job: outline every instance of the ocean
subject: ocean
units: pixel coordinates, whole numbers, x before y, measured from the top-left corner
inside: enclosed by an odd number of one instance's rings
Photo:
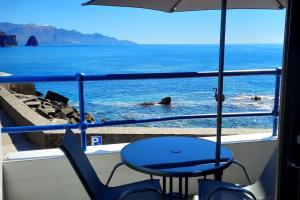
[[[27,76],[36,75],[73,75],[80,72],[90,75],[112,74],[116,73],[181,72],[218,71],[218,45],[133,45],[131,46],[40,46],[35,48],[29,47],[0,48],[0,71],[17,75]],[[216,102],[214,98],[214,90],[217,86],[217,78],[195,78],[191,79],[140,80],[118,81],[85,82],[85,99],[86,111],[92,113],[98,122],[105,121],[127,119],[139,119],[180,115],[216,113]],[[247,77],[224,77],[224,92],[225,98],[223,112],[271,111],[273,107],[274,97],[275,76],[251,76]],[[282,44],[262,44],[260,45],[226,45],[225,70],[274,69],[282,65]],[[51,90],[62,94],[70,99],[70,104],[78,107],[78,100],[77,83],[67,82],[59,82],[55,83],[36,83],[37,89],[43,93]],[[272,128],[272,117],[245,117],[243,118],[231,118],[223,119],[223,127],[230,128]],[[197,119],[193,120],[182,120],[153,123],[138,124],[134,126],[157,127],[216,127],[216,119]],[[158,101],[169,95],[172,99],[172,106],[155,105],[151,106],[141,106],[140,103]],[[261,101],[252,101],[253,96],[262,96]]]

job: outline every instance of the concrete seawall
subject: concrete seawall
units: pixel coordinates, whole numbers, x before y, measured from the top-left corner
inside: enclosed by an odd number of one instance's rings
[[[6,115],[13,121],[16,126],[22,126],[41,125],[45,125],[49,124],[49,121],[41,116],[37,113],[32,110],[3,87],[0,86],[0,102],[1,108]],[[30,134],[26,134],[29,140],[30,140],[39,147],[44,148],[46,147],[45,140],[45,136],[43,132],[37,132]]]
[[[1,183],[0,192],[0,200],[4,199],[3,198],[3,187],[4,183],[3,174],[3,160],[4,156],[3,152],[2,139],[2,134],[0,137],[0,178],[1,182],[0,185]],[[1,127],[1,122],[0,124],[0,129]],[[0,133],[1,135],[1,130]]]

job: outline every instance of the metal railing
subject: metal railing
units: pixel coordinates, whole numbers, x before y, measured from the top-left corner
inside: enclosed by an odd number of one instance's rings
[[[100,81],[123,80],[159,79],[195,78],[212,77],[217,77],[219,73],[216,71],[211,72],[191,72],[169,73],[155,73],[133,74],[119,74],[97,75],[91,75],[77,74],[74,76],[16,76],[0,77],[0,83],[35,82],[45,82],[78,81],[80,118],[80,122],[76,124],[62,124],[52,125],[28,126],[6,127],[1,128],[1,132],[12,133],[19,133],[52,130],[58,130],[67,128],[67,127],[72,129],[79,128],[81,132],[81,145],[84,150],[86,150],[87,143],[86,138],[86,130],[89,128],[119,125],[143,123],[176,120],[193,119],[216,118],[218,114],[205,114],[185,115],[181,115],[169,117],[154,118],[135,120],[118,120],[106,122],[101,122],[92,124],[85,121],[84,90],[84,81]],[[232,113],[223,113],[221,117],[241,117],[264,116],[273,116],[273,136],[277,135],[277,129],[279,110],[279,94],[280,86],[281,68],[276,69],[256,70],[225,71],[223,76],[246,76],[269,75],[275,75],[276,77],[275,83],[274,104],[272,112],[254,112]]]

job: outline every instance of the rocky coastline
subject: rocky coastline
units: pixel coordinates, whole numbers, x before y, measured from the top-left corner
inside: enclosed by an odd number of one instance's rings
[[[30,108],[42,116],[50,121],[55,124],[65,124],[69,123],[74,124],[80,122],[80,113],[75,107],[68,104],[68,98],[61,95],[52,91],[48,91],[46,95],[44,96],[37,92],[32,93],[33,89],[31,92],[28,92],[28,86],[27,88],[27,92],[23,90],[23,93],[18,89],[12,85],[9,90],[11,94],[12,94]],[[85,120],[89,123],[94,123],[95,121],[94,117],[89,113],[85,113]]]
[[[0,30],[0,47],[7,47],[16,46],[18,45],[16,37],[16,35],[8,35]]]

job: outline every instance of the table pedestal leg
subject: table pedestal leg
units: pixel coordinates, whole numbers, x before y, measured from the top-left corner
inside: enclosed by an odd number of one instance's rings
[[[179,180],[179,199],[182,200],[182,177],[180,177]]]
[[[215,176],[215,180],[219,181],[223,181],[222,180],[223,171],[219,172],[218,172],[213,176]]]
[[[188,177],[185,177],[185,199],[187,200],[188,198]]]
[[[163,180],[163,193],[166,194],[166,177],[164,175]]]
[[[173,179],[171,176],[169,179],[169,193],[172,193],[173,191]]]

